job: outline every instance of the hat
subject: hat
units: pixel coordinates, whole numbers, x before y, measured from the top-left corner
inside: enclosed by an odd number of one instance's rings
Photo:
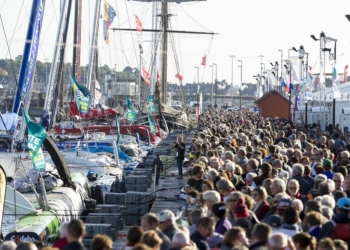
[[[289,207],[291,207],[292,202],[290,201],[292,200],[286,199],[282,199],[278,202],[277,209],[285,209]]]
[[[323,166],[326,167],[333,167],[333,162],[329,159],[325,159],[323,162]]]
[[[336,206],[339,208],[346,209],[350,210],[350,199],[346,197],[343,197],[341,198],[337,201]]]
[[[159,222],[165,222],[167,220],[172,220],[174,222],[175,220],[175,216],[173,212],[169,210],[163,210],[159,213],[158,214]]]
[[[273,215],[269,217],[268,223],[269,225],[274,228],[278,228],[282,226],[282,218],[278,215]]]
[[[238,202],[235,207],[233,212],[237,217],[241,217],[248,218],[250,214],[249,213],[248,209],[245,203],[244,202],[243,198],[239,198]]]

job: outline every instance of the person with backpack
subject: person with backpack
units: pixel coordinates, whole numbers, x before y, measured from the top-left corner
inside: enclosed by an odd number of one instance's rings
[[[343,197],[338,200],[336,204],[336,213],[331,221],[328,222],[324,224],[318,237],[318,241],[319,241],[323,238],[330,237],[333,239],[340,239],[348,243],[349,246],[350,242],[350,199],[346,197]]]

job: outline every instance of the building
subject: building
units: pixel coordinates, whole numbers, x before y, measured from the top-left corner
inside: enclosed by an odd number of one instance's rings
[[[267,93],[257,100],[255,102],[259,108],[260,116],[265,117],[272,117],[272,118],[276,117],[283,118],[288,117],[289,113],[289,100],[275,90],[273,90]]]

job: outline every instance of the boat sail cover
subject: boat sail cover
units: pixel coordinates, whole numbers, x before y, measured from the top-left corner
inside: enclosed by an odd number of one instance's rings
[[[13,131],[15,130],[18,124],[19,119],[17,114],[15,113],[7,113],[5,114],[0,114],[0,115],[2,119],[0,119],[0,130],[4,130]]]
[[[95,109],[90,107],[87,113],[85,114],[79,112],[77,105],[75,101],[71,101],[70,104],[70,116],[77,116],[82,118],[85,119],[103,118],[108,117],[115,117],[118,112],[114,109],[104,105],[100,105],[101,109]]]

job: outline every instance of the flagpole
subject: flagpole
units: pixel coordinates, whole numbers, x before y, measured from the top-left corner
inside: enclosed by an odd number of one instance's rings
[[[260,65],[260,78],[258,86],[258,92],[257,90],[258,96],[258,100],[260,97],[260,87],[262,79],[262,58],[265,56],[261,55],[259,56],[261,60]]]
[[[232,65],[231,78],[231,106],[233,106],[233,65],[234,67],[233,59],[236,57],[233,55],[232,55],[229,57],[233,60],[230,60],[232,61]]]
[[[240,88],[240,110],[242,107],[242,85],[243,87],[242,82],[242,70],[243,64],[242,60],[239,60],[237,61],[241,63],[241,65],[237,67],[240,67],[241,68],[240,72],[241,70],[240,83],[241,81]]]

